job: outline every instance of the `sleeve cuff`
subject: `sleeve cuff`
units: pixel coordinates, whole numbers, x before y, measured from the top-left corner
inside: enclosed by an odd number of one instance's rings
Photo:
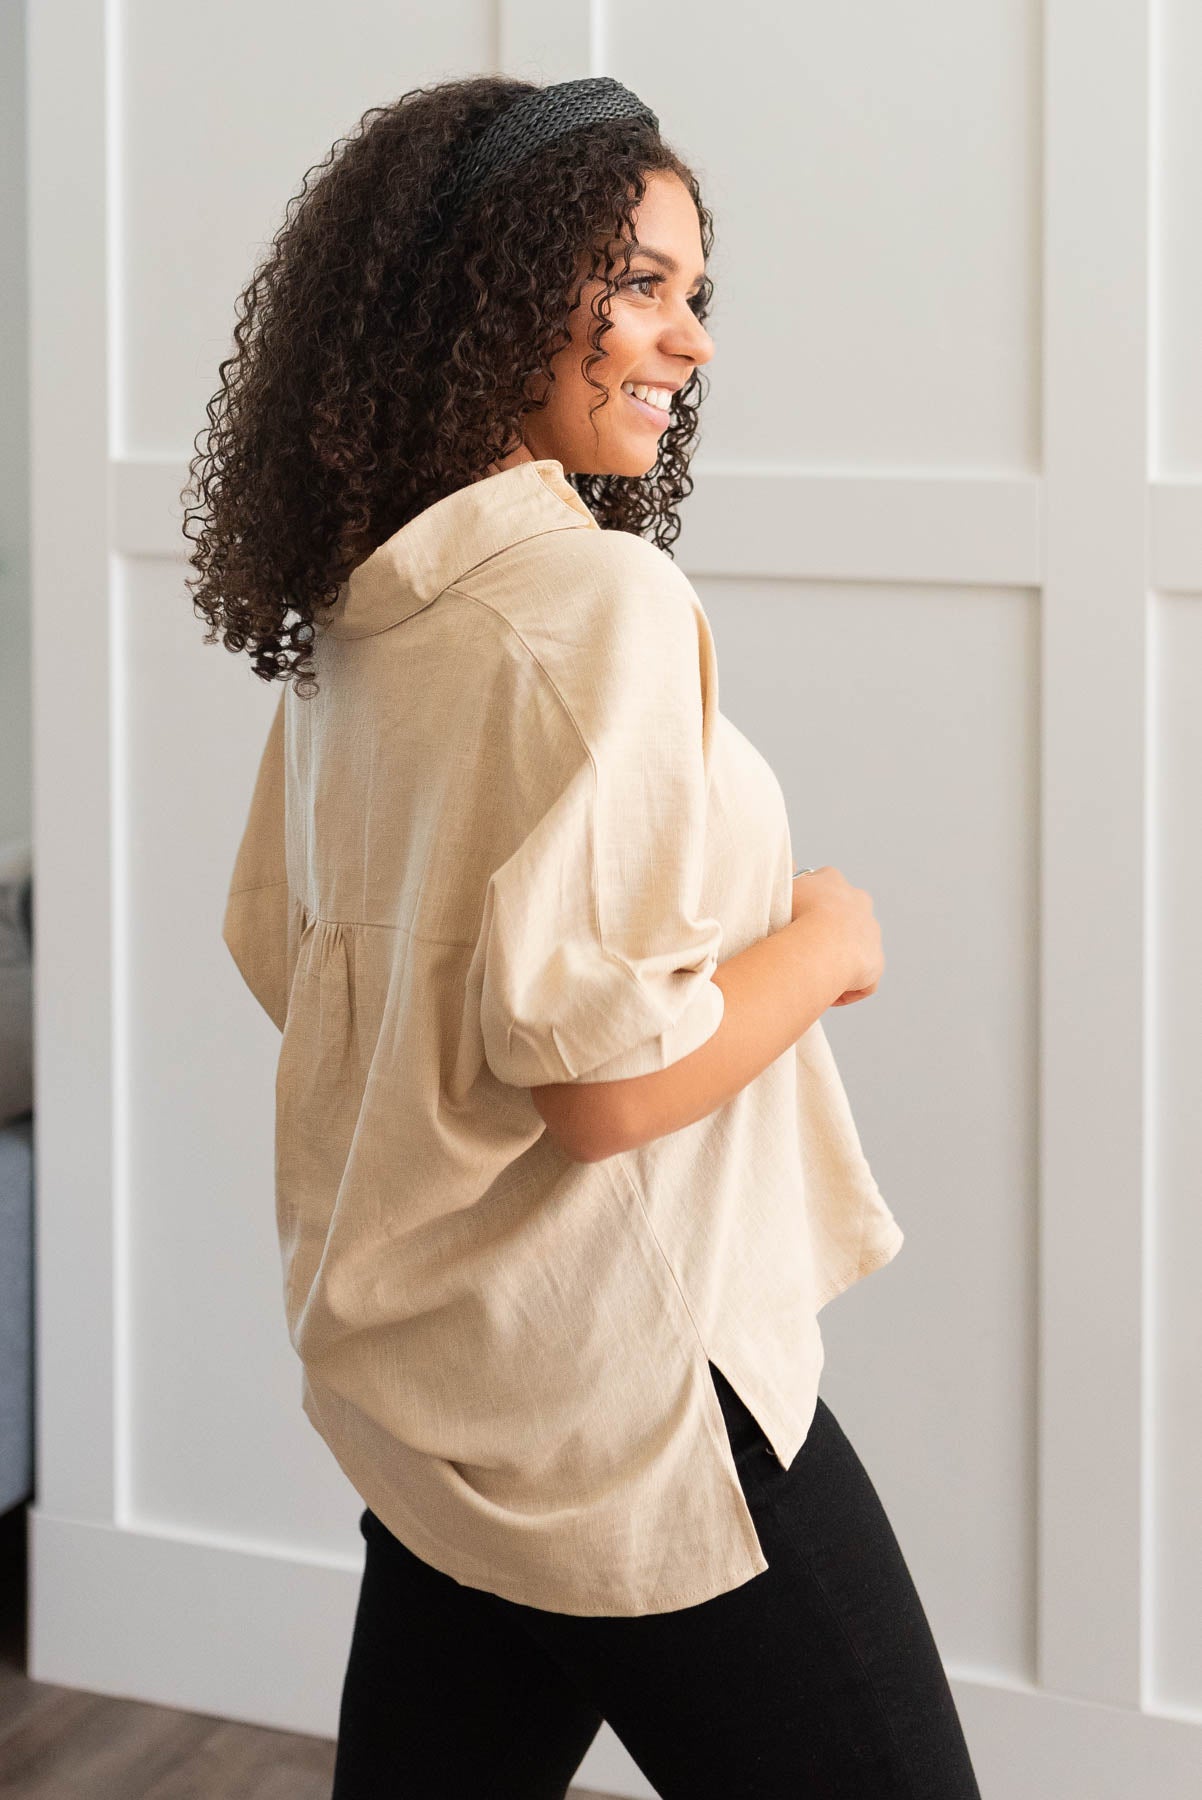
[[[723,990],[711,979],[699,987],[696,998],[677,1022],[666,1031],[627,1050],[575,1078],[576,1085],[631,1078],[660,1071],[681,1060],[715,1035],[724,1015],[725,996]]]

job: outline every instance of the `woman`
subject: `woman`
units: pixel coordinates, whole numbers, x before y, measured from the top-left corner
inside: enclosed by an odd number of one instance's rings
[[[284,678],[231,881],[223,935],[244,978],[282,1034],[276,1094],[276,1193],[289,1335],[304,1367],[303,1408],[362,1499],[366,1559],[341,1704],[334,1800],[560,1798],[604,1719],[666,1800],[811,1795],[971,1800],[977,1788],[943,1667],[901,1552],[868,1476],[819,1392],[822,1305],[895,1255],[903,1239],[865,1160],[819,1016],[874,992],[884,964],[870,897],[829,866],[794,875],[784,796],[765,760],[719,709],[715,647],[701,603],[669,554],[697,423],[697,373],[714,351],[706,326],[712,225],[695,181],[635,94],[605,77],[554,85],[485,77],[418,90],[376,113],[302,202],[254,283],[210,439],[196,604],[264,680]]]

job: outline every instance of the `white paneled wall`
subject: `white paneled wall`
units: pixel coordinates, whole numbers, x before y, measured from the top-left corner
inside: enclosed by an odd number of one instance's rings
[[[1202,1778],[1200,1198],[1202,918],[1202,240],[1202,14],[1192,0],[930,0],[919,10],[876,0],[745,0],[737,11],[679,3],[387,5],[38,0],[30,21],[35,826],[38,862],[38,1498],[31,1514],[33,1676],[332,1736],[361,1563],[357,1500],[300,1411],[300,1374],[284,1330],[272,1202],[273,1027],[250,1006],[219,935],[225,887],[273,697],[238,662],[210,652],[187,600],[177,498],[232,326],[232,304],[306,170],[371,106],[425,81],[499,66],[544,80],[609,71],[642,92],[698,172],[717,225],[704,440],[677,550],[716,628],[724,707],[781,774],[800,862],[837,864],[874,894],[889,965],[879,996],[828,1023],[870,1159],[908,1238],[896,1268],[824,1310],[825,1392],[879,1487],[931,1616],[988,1800],[1193,1799]],[[652,1791],[606,1727],[583,1763],[580,1783],[635,1797]]]

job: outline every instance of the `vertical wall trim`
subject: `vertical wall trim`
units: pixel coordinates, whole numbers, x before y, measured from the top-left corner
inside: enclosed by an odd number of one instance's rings
[[[1147,772],[1149,298],[1150,0],[1045,0],[1044,588],[1042,658],[1040,1185],[1041,1189],[1038,1630],[1038,1680],[1063,1694],[1137,1707],[1141,1697],[1145,1320],[1143,1287],[1147,1109],[1145,964],[1149,891]]]
[[[548,84],[597,72],[593,59],[596,24],[595,11],[586,0],[564,0],[558,5],[552,0],[498,0],[498,65],[500,72]]]
[[[101,1524],[114,1518],[117,1259],[114,1226],[114,940],[112,605],[109,576],[109,509],[111,290],[108,154],[110,125],[106,51],[112,16],[104,0],[40,0],[28,8],[31,601],[34,891],[36,1504],[29,1508],[35,1548],[42,1513]]]

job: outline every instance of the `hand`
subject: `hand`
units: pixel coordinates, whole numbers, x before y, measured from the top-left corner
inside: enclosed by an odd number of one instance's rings
[[[854,1003],[875,993],[885,966],[881,945],[879,925],[873,914],[871,897],[866,891],[852,886],[837,868],[825,866],[793,877],[792,919],[796,920],[802,912],[814,908],[822,908],[833,920],[836,928],[847,941],[849,960],[847,966],[849,986],[830,1004],[840,1006]]]

